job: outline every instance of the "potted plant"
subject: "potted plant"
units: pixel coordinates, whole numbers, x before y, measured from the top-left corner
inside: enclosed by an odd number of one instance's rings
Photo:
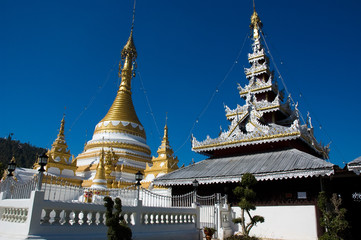
[[[216,231],[216,229],[212,228],[205,227],[203,230],[206,237],[206,240],[211,240],[213,235]]]

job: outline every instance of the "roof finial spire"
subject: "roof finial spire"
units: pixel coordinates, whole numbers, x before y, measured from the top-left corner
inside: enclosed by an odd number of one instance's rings
[[[250,27],[253,31],[252,36],[253,34],[253,39],[258,39],[259,37],[259,32],[262,27],[262,23],[255,9],[255,1],[253,0],[253,13],[251,17],[251,22]]]
[[[136,67],[136,62],[137,54],[133,39],[133,33],[135,18],[135,6],[136,0],[134,0],[133,14],[132,21],[131,32],[127,42],[121,52],[121,60],[119,64],[119,72],[118,74],[121,79],[120,91],[121,90],[126,91],[130,93],[131,91],[131,79],[136,76],[135,75]],[[123,69],[122,67],[123,64]]]
[[[62,118],[60,127],[58,135],[58,139],[59,137],[63,137],[64,139],[64,135],[65,129],[64,131],[65,127],[64,128],[65,120],[65,113],[63,113],[63,117]]]
[[[131,34],[132,34],[134,27],[135,18],[135,14],[136,0],[134,0],[133,12],[132,21],[131,30]]]

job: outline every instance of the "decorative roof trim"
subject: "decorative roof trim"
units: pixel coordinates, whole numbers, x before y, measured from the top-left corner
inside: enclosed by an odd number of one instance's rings
[[[210,144],[205,144],[200,146],[192,147],[192,150],[197,152],[201,152],[202,150],[206,151],[218,149],[222,149],[241,146],[251,145],[262,144],[262,143],[275,142],[284,141],[297,138],[300,137],[300,133],[301,132],[297,131],[295,132],[278,134],[254,138],[250,138],[238,140],[222,142],[218,143]],[[195,145],[195,143],[192,144]]]
[[[304,170],[285,172],[265,173],[257,174],[253,174],[258,181],[277,180],[287,179],[302,178],[310,177],[327,176],[334,174],[334,169],[317,169],[315,170]],[[198,184],[215,184],[231,182],[240,182],[242,176],[224,176],[220,177],[213,177],[197,178]],[[155,179],[154,182],[157,185],[163,186],[180,185],[191,185],[194,180],[193,178],[191,179],[187,179],[165,180],[159,180]]]

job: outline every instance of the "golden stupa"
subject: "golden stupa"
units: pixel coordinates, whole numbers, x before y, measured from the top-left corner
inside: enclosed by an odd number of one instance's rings
[[[135,183],[135,173],[139,171],[144,172],[147,163],[151,163],[151,152],[149,147],[146,143],[146,135],[143,127],[138,118],[132,102],[131,91],[131,80],[135,75],[137,51],[134,44],[133,35],[133,29],[132,29],[128,40],[121,52],[121,60],[119,64],[119,75],[121,82],[115,99],[107,114],[95,127],[95,131],[91,140],[87,142],[82,153],[77,156],[77,175],[84,179],[83,186],[88,187],[92,186],[100,158],[105,156],[103,151],[107,152],[108,160],[104,163],[106,171],[107,186],[112,187],[124,187]]]

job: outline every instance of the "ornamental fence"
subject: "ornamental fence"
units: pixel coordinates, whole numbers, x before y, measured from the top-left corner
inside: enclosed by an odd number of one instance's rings
[[[104,234],[106,230],[105,221],[104,196],[118,197],[122,200],[124,221],[129,224],[136,235],[135,239],[152,239],[157,235],[161,239],[168,239],[169,230],[174,231],[175,236],[181,236],[185,239],[197,239],[203,235],[201,229],[205,227],[212,227],[218,230],[214,236],[220,236],[222,226],[221,215],[223,210],[222,206],[227,204],[227,197],[216,194],[209,196],[200,196],[193,192],[177,196],[171,196],[170,190],[161,189],[156,192],[134,186],[120,189],[100,189],[79,187],[49,175],[44,175],[42,179],[41,191],[39,191],[39,176],[37,175],[25,183],[12,178],[8,178],[0,183],[0,229],[18,229],[18,223],[26,224],[29,229],[24,228],[24,233],[15,231],[20,234],[27,234],[31,232],[37,232],[41,235],[62,234],[72,234],[78,240],[91,233],[92,239],[104,239]],[[153,226],[150,230],[144,226]],[[168,224],[166,229],[161,224]],[[52,239],[50,236],[44,239]]]
[[[4,181],[0,182],[0,192],[3,192],[4,195],[3,198],[8,199],[29,199],[32,191],[36,189],[38,181],[38,175],[35,175],[33,178],[26,182],[22,182],[20,183],[15,180],[11,177],[7,177]]]
[[[153,207],[165,207],[163,208],[173,207],[190,208],[195,199],[194,191],[183,195],[171,196],[171,192],[166,190],[162,190],[162,194],[142,188],[138,189],[136,185],[125,188],[110,188],[106,189],[86,188],[80,186],[76,186],[68,182],[50,175],[44,175],[41,190],[44,191],[44,200],[67,202],[85,202],[95,204],[104,204],[103,200],[104,196],[109,196],[113,198],[120,197],[123,206],[134,206],[136,199],[142,200],[142,206]],[[29,199],[31,192],[36,189],[40,177],[36,174],[33,178],[26,182],[20,183],[12,178],[6,178],[4,182],[0,182],[0,192],[4,192],[3,199]],[[214,205],[216,202],[216,195],[205,197],[197,195],[196,202],[202,205]]]

